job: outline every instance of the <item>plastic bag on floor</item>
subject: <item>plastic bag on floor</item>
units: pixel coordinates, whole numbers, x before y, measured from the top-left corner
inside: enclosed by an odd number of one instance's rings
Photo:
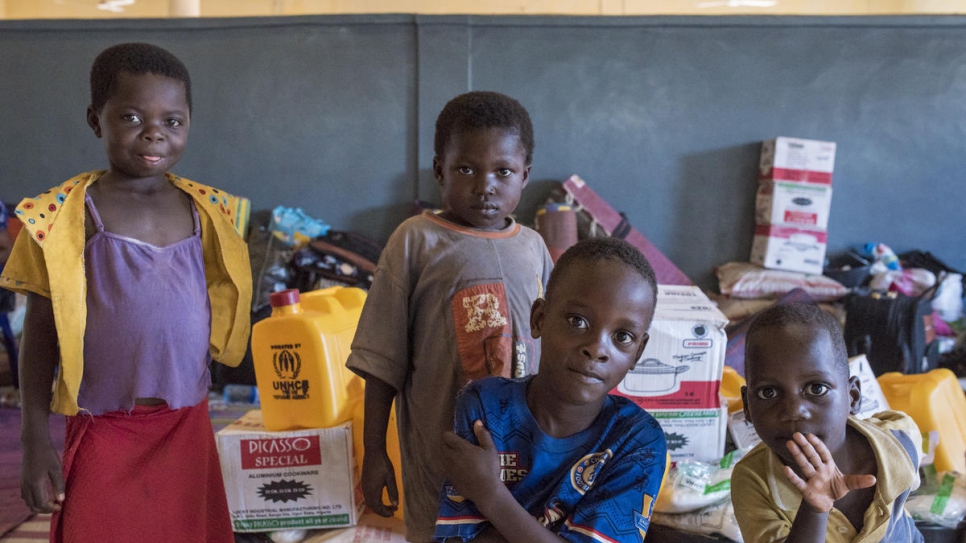
[[[933,308],[938,314],[942,320],[948,323],[954,322],[963,317],[963,275],[956,273],[950,273],[945,276],[941,282],[940,288],[932,302]]]
[[[721,502],[689,513],[669,514],[654,512],[651,519],[653,523],[674,528],[681,531],[707,535],[719,535],[737,542],[743,542],[742,536],[735,517],[732,501],[728,499]]]
[[[921,486],[906,500],[905,509],[916,520],[940,525],[949,528],[956,528],[963,520],[966,513],[966,477],[956,472],[945,472],[937,474],[933,472],[923,478]]]
[[[308,531],[295,529],[296,530],[285,530],[272,532],[268,535],[274,543],[299,543],[303,541],[307,535]]]
[[[726,455],[716,464],[688,460],[677,463],[668,474],[667,482],[659,495],[654,507],[655,512],[674,514],[695,511],[725,500],[730,500],[730,480],[734,465],[748,450],[735,450]]]

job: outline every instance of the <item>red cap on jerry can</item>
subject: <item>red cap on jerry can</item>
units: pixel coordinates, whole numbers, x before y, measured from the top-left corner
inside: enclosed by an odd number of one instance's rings
[[[298,289],[288,289],[282,291],[271,293],[269,298],[270,306],[274,308],[292,305],[300,303],[300,297]]]

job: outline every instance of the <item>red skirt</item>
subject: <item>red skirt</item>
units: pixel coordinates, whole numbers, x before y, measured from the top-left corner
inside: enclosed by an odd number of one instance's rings
[[[96,416],[82,415],[67,417],[66,438],[63,465],[66,488],[62,511],[53,515],[50,541],[55,543],[166,542],[233,543],[234,541],[221,471],[206,400],[196,406],[173,410],[165,406],[136,406],[132,413],[118,411]]]

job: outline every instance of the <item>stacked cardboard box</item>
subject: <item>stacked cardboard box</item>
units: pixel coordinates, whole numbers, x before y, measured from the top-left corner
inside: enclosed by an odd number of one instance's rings
[[[726,407],[722,406],[719,394],[723,370],[727,338],[724,329],[728,321],[698,287],[660,285],[654,319],[650,329],[650,339],[641,359],[612,393],[627,397],[651,413],[664,428],[672,461],[693,460],[714,461],[723,455],[727,424]]]
[[[831,142],[780,137],[763,142],[760,159],[758,189],[756,199],[756,226],[750,261],[768,268],[816,274],[822,273],[827,243],[827,231],[832,192],[831,186],[836,144]]]
[[[275,432],[268,432],[263,425],[261,411],[253,410],[215,434],[234,532],[257,532],[290,529],[334,528],[356,525],[362,508],[361,490],[354,485],[351,422],[331,428]]]

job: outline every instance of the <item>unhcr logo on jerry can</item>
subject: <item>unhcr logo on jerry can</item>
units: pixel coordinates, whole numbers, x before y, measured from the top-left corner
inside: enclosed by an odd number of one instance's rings
[[[301,346],[295,343],[294,345],[272,346],[273,350],[278,349],[282,349],[273,353],[273,365],[276,375],[281,379],[297,379],[301,369],[301,358],[297,350]]]
[[[307,379],[297,380],[302,368],[302,361],[298,351],[301,344],[273,346],[273,367],[278,379],[272,382],[274,393],[272,397],[279,400],[307,400],[309,396],[309,383]]]

